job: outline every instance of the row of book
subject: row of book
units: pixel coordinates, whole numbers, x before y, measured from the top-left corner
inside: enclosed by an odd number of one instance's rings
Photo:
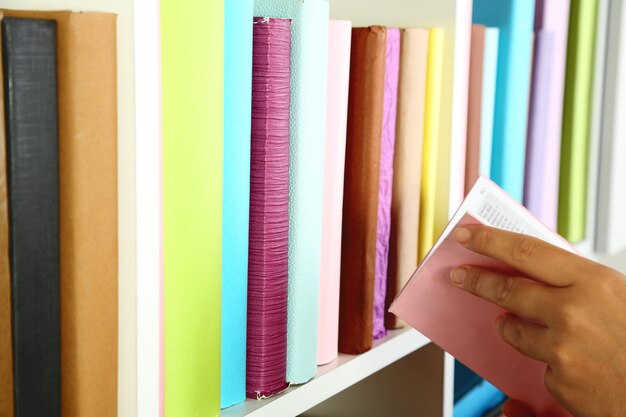
[[[371,114],[371,106],[364,106],[360,109],[345,105],[348,95],[350,103],[354,102],[353,94],[361,94],[372,100],[368,92],[373,91],[365,82],[374,75],[370,67],[356,76],[354,65],[347,64],[347,55],[352,60],[367,50],[362,46],[367,43],[360,37],[352,36],[350,53],[346,53],[347,40],[339,41],[332,29],[340,23],[330,23],[329,43],[325,38],[328,14],[325,2],[313,1],[299,3],[278,0],[229,2],[209,4],[171,2],[163,0],[160,21],[161,37],[160,54],[152,54],[150,64],[161,67],[163,78],[143,86],[162,87],[163,157],[163,195],[155,193],[143,202],[163,203],[163,311],[156,297],[159,287],[153,279],[156,274],[137,277],[141,282],[138,287],[149,291],[153,299],[143,298],[143,306],[137,311],[144,316],[139,325],[142,331],[139,365],[143,372],[140,376],[139,409],[146,410],[145,415],[155,415],[159,406],[163,406],[165,415],[196,412],[210,415],[219,413],[218,409],[242,401],[246,394],[257,399],[281,390],[288,382],[301,383],[311,378],[315,373],[316,355],[315,346],[319,347],[319,364],[335,358],[340,338],[352,338],[352,346],[358,340],[361,344],[358,351],[367,350],[374,336],[374,297],[382,293],[373,288],[385,281],[368,278],[367,284],[355,288],[355,299],[365,300],[362,306],[340,308],[344,315],[354,315],[356,325],[343,327],[339,332],[338,308],[346,303],[337,301],[343,293],[354,291],[348,284],[342,292],[333,290],[338,284],[343,262],[353,262],[347,269],[357,268],[372,271],[378,257],[371,254],[371,248],[378,244],[378,215],[382,158],[377,160],[375,154],[369,153],[370,160],[367,166],[352,161],[355,156],[350,150],[365,151],[365,145],[372,145],[372,135],[364,135],[350,147],[351,132],[366,123],[368,132],[380,129],[379,139],[382,143],[382,113],[377,120],[365,115]],[[465,71],[465,76],[470,75],[469,59],[463,64],[463,54],[456,52],[460,39],[470,39],[470,31],[459,33],[457,29],[466,27],[458,24],[454,30],[428,29],[406,29],[400,32],[400,54],[403,47],[402,37],[413,31],[422,34],[422,46],[427,33],[429,41],[421,51],[420,73],[415,70],[413,80],[424,77],[422,88],[423,100],[409,106],[412,110],[422,104],[423,119],[415,118],[423,124],[411,131],[415,134],[421,134],[422,146],[417,146],[417,152],[424,151],[427,135],[435,139],[439,148],[435,157],[407,159],[420,164],[416,171],[421,175],[428,163],[436,166],[437,177],[427,176],[427,187],[431,187],[435,205],[415,216],[406,216],[417,225],[399,228],[397,232],[406,233],[406,239],[417,239],[415,250],[408,251],[409,255],[418,258],[421,249],[423,256],[429,245],[420,245],[422,240],[433,241],[462,197],[462,192],[455,192],[459,183],[463,184],[466,177],[463,163],[466,159],[464,122],[458,116],[452,124],[448,123],[451,114],[459,115],[459,111],[450,111],[451,106],[462,108],[461,101],[471,101],[463,84],[456,75],[452,84],[450,74]],[[498,33],[498,49],[492,56],[492,68],[496,79],[493,83],[493,122],[486,122],[485,126],[494,125],[491,129],[493,154],[500,155],[505,147],[496,144],[499,136],[501,141],[510,136],[496,133],[495,125],[502,106],[496,104],[498,97],[514,94],[501,87],[502,59],[509,60],[507,52],[510,27],[504,24],[524,20],[533,22],[529,31],[525,31],[527,58],[513,59],[522,69],[520,62],[527,63],[526,81],[521,79],[520,86],[527,85],[526,100],[520,110],[534,112],[529,101],[530,88],[534,88],[536,71],[532,70],[531,57],[542,47],[533,48],[533,25],[548,18],[533,20],[536,14],[555,15],[554,10],[568,19],[570,14],[562,7],[551,2],[521,2],[512,1],[484,3],[484,9],[504,15],[499,21],[475,20],[484,27],[485,32]],[[254,45],[253,30],[264,25],[277,27],[287,24],[279,19],[291,19],[291,51],[289,109],[290,128],[289,143],[289,199],[285,207],[285,128],[286,119],[285,106],[285,70],[268,78],[271,49],[264,49],[265,65],[253,66]],[[280,213],[280,222],[266,228],[253,228],[252,208],[265,201],[249,197],[254,194],[252,176],[258,180],[264,172],[282,172],[273,179],[284,180],[262,194],[270,201],[283,197],[282,204],[264,206],[273,210],[260,210],[253,213],[264,215]],[[501,168],[517,167],[517,184],[522,186],[516,197],[523,201],[525,192],[524,185],[527,174],[526,143],[528,124],[518,120],[516,125],[522,133],[513,136],[524,141],[513,146],[520,152],[509,152],[518,159],[508,164],[501,164]],[[251,251],[253,239],[263,236],[263,230],[280,236],[280,255],[253,260]],[[246,357],[248,347],[269,335],[276,335],[277,343],[265,351],[273,354],[268,367],[259,366],[258,356]],[[258,312],[259,302],[278,302],[281,312],[274,326],[264,327],[257,324],[266,317]],[[266,79],[265,86],[282,86],[279,92],[267,88],[277,94],[271,102],[272,106],[254,107],[260,103],[252,95],[260,92],[253,82]],[[368,212],[368,231],[359,230],[346,236],[345,229],[351,219],[356,224],[361,217],[345,219],[350,207]],[[343,248],[338,247],[349,239],[366,235],[360,243],[370,256],[353,258],[342,256]],[[274,276],[275,269],[250,269],[251,265],[268,265],[268,260],[276,260],[282,271],[272,283],[279,285],[264,287],[258,283],[259,271]],[[410,156],[411,150],[400,152],[400,125],[396,124],[393,164],[394,174],[401,170],[402,163],[395,160],[402,156]],[[367,178],[370,191],[355,195],[346,193],[345,183]],[[438,84],[441,88],[440,117],[441,121],[438,132],[436,123],[429,123],[428,134],[425,128],[427,113],[437,121],[436,106],[427,106],[427,102],[436,103]],[[274,155],[254,141],[264,137],[274,140],[284,146]],[[385,42],[378,38],[378,46],[387,45],[387,28],[377,27],[365,30],[367,39],[385,34]],[[157,266],[151,262],[156,251],[146,251],[143,256],[146,271]],[[348,124],[347,147],[343,149],[343,141],[330,138],[342,136],[342,119]],[[253,161],[259,156],[275,162],[271,167],[254,163],[250,172],[250,157]],[[434,225],[422,227],[422,216],[434,211]],[[402,283],[396,283],[387,276],[388,298],[392,295]],[[431,66],[433,84],[427,101],[426,75]],[[607,72],[615,71],[616,63],[595,59],[598,66],[606,65]],[[462,130],[464,140],[461,147],[456,141],[450,149],[450,136],[457,137]],[[398,88],[398,103],[395,109],[399,116],[402,112],[401,107],[403,88]],[[415,188],[423,195],[429,192],[421,185],[426,181],[422,175]],[[604,193],[615,202],[618,194],[609,191],[614,185],[606,186]],[[481,156],[491,175],[495,157],[487,159]],[[272,382],[276,386],[270,390],[256,389],[264,382]],[[619,166],[611,162],[612,178],[619,178]],[[394,211],[390,223],[390,252],[393,244]],[[393,189],[400,183],[398,175],[394,175],[391,182],[393,207]],[[364,88],[365,92],[345,87],[349,82]],[[152,318],[162,313],[163,329]],[[205,195],[207,189],[212,189],[211,200],[197,197]],[[219,313],[221,307],[221,342],[219,337],[220,323],[214,319]],[[159,380],[158,373],[149,370],[163,368],[163,378]],[[273,115],[267,123],[256,124],[269,114]],[[394,263],[393,258],[380,256],[389,262],[388,272]],[[146,141],[151,138],[147,134],[143,149],[154,149]],[[152,174],[159,173],[159,164],[152,164]],[[206,138],[223,138],[223,142],[207,142]],[[326,241],[327,229],[335,231],[333,237]],[[607,224],[620,224],[613,214]],[[163,361],[158,356],[161,341],[163,345]],[[380,58],[376,74],[377,80],[381,77]],[[505,181],[499,180],[500,184],[515,194]],[[344,7],[334,2],[335,14]],[[397,325],[389,316],[386,327]],[[157,233],[152,235],[154,242],[160,242],[161,238]],[[480,95],[481,109],[488,97]],[[200,241],[202,251],[189,251],[188,248],[197,248]],[[621,41],[612,46],[617,55]],[[325,119],[328,133],[320,131]],[[409,270],[416,265],[412,260],[406,263]],[[254,16],[266,17],[257,19],[256,26],[251,25]],[[213,278],[210,285],[203,279],[207,275]],[[275,44],[285,48],[285,38]],[[317,77],[328,75],[327,84]],[[342,344],[342,350],[350,351],[349,344]],[[419,207],[424,199],[419,195],[416,200]],[[334,185],[334,200],[328,195]],[[143,227],[158,224],[154,221],[145,223]],[[337,233],[340,228],[344,230],[343,239]],[[320,225],[318,204],[322,204]],[[254,303],[249,302],[251,297],[260,296]],[[264,78],[257,78],[260,74],[255,71],[264,71]],[[321,141],[326,141],[325,150],[321,150]],[[481,135],[491,130],[481,127]],[[335,156],[329,155],[329,148],[336,151]],[[616,9],[614,15],[621,16],[621,9]],[[338,132],[339,136],[331,136],[330,130]],[[180,146],[181,137],[185,139],[185,147]],[[275,373],[262,373],[270,367]],[[402,85],[402,78],[399,71],[398,85]],[[407,61],[400,56],[399,66]],[[285,233],[288,238],[285,258]],[[252,100],[253,106],[241,105]],[[370,200],[356,200],[366,195]],[[397,10],[401,7],[394,4],[389,6]],[[356,39],[360,39],[359,47],[355,47]],[[276,330],[286,328],[286,334]],[[370,1],[365,7],[374,8]],[[197,333],[208,337],[199,339]],[[377,224],[373,227],[374,212]],[[614,148],[608,141],[607,149]],[[599,184],[610,184],[606,179]],[[336,211],[338,202],[343,207]],[[614,239],[616,248],[620,239]],[[513,102],[520,105],[519,97]],[[145,158],[153,163],[157,159]],[[259,154],[254,149],[265,150]],[[372,178],[377,173],[378,182]],[[249,380],[246,389],[246,373]],[[156,27],[147,25],[156,32]],[[487,111],[481,118],[489,116]],[[273,160],[270,156],[281,156]],[[566,177],[560,175],[559,182]],[[437,84],[438,76],[443,79]],[[153,48],[153,42],[146,42]],[[456,94],[449,94],[453,88]],[[268,135],[269,128],[274,134]],[[525,11],[517,16],[519,10]],[[332,69],[327,71],[326,64]],[[319,295],[316,287],[319,283]]]
[[[299,65],[300,43],[302,19],[306,9],[270,15],[292,19],[292,52],[296,57],[291,64],[291,122],[297,124],[290,138],[289,191],[289,232],[284,275],[287,287],[286,374],[271,391],[255,390],[248,381],[247,396],[262,397],[281,391],[287,381],[301,384],[315,375],[313,355],[303,347],[314,345],[313,316],[318,313],[320,364],[335,358],[337,351],[356,355],[370,349],[373,341],[402,324],[386,310],[400,289],[435,242],[444,225],[441,214],[454,204],[438,178],[451,160],[440,140],[445,44],[444,29],[401,29],[378,26],[352,29],[349,66],[345,33],[342,41],[336,27],[342,23],[330,21],[327,102],[311,92],[306,101],[307,118],[326,105],[328,132],[341,132],[343,112],[330,107],[343,104],[348,90],[346,145],[333,134],[326,134],[326,156],[320,161],[320,150],[307,149],[305,162],[324,161],[324,170],[307,171],[307,190],[307,198],[319,192],[322,178],[327,180],[324,188],[322,222],[317,236],[314,228],[301,235],[303,217],[298,211],[301,164],[299,128],[304,73]],[[594,78],[590,73],[596,65],[594,20],[598,17],[597,5],[574,1],[570,14],[569,2],[533,2],[476,0],[473,6],[472,44],[468,69],[468,127],[464,180],[467,192],[481,173],[492,178],[518,201],[523,202],[538,218],[574,243],[586,238],[587,210],[590,203],[587,192],[589,165],[596,154],[590,153],[592,109],[589,99]],[[298,237],[316,244],[321,231],[321,264],[319,310],[302,308],[295,312],[291,305],[303,306]],[[317,251],[315,245],[308,250],[310,282],[317,276]],[[277,11],[257,0],[254,11],[258,16]],[[254,166],[255,98],[253,87],[252,167]],[[319,224],[320,213],[307,212],[306,224]],[[248,379],[255,364],[250,357],[252,342],[248,339]],[[316,40],[321,44],[322,18],[317,22]],[[254,271],[249,267],[248,290],[253,291]],[[307,69],[322,72],[319,60]],[[334,257],[334,271],[324,263]],[[256,325],[248,322],[248,338]],[[306,77],[307,87],[319,82]],[[248,293],[248,309],[254,306]],[[306,299],[316,292],[311,286]],[[306,207],[316,207],[312,199]],[[333,291],[339,281],[339,294]],[[343,44],[340,56],[336,49]],[[336,219],[331,227],[328,218]]]
[[[471,51],[466,68],[470,81],[467,143],[460,170],[453,160],[460,150],[445,145],[443,115],[448,113],[448,40],[462,35],[440,28],[353,27],[348,21],[330,21],[328,1],[256,0],[225,1],[161,0],[158,50],[160,119],[150,140],[159,144],[157,226],[151,230],[157,250],[157,273],[147,276],[138,268],[138,281],[158,289],[150,315],[139,305],[138,312],[157,337],[139,337],[138,373],[152,367],[154,378],[140,377],[138,410],[159,410],[165,415],[213,415],[247,397],[262,398],[314,378],[318,364],[335,360],[338,351],[354,354],[370,349],[374,339],[403,324],[385,310],[439,235],[457,201],[449,197],[454,184],[470,184],[481,169],[527,206],[558,200],[549,184],[576,191],[577,199],[562,196],[558,215],[531,208],[546,222],[561,222],[578,231],[588,198],[577,193],[591,170],[570,162],[587,158],[588,128],[565,129],[546,104],[560,101],[565,120],[590,123],[588,69],[599,63],[587,49],[597,34],[581,21],[601,13],[582,8],[583,0],[572,0],[569,26],[554,36],[550,20],[564,15],[556,1],[475,0]],[[14,415],[113,415],[117,414],[117,199],[115,17],[107,14],[5,11],[3,50],[7,145],[6,254],[0,290],[3,331],[0,370],[0,414]],[[619,140],[609,134],[601,144],[609,173],[598,173],[605,194],[613,190],[617,156],[603,149],[614,149]],[[618,3],[612,13],[608,48],[619,57],[622,9]],[[620,80],[619,59],[607,60],[607,79]],[[566,38],[572,62],[553,62]],[[594,94],[594,100],[618,102],[620,95]],[[543,157],[558,144],[559,162]],[[561,71],[564,81],[558,94],[554,74]]]
[[[116,16],[112,14],[2,10],[0,14],[2,30],[2,55],[0,120],[0,415],[10,417],[42,416],[117,415],[118,316],[117,161],[117,103]]]

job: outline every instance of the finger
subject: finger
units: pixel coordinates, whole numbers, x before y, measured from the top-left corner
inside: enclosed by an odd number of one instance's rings
[[[506,314],[497,318],[497,328],[501,338],[518,351],[524,355],[530,358],[541,362],[548,363],[554,355],[550,348],[550,332],[548,328],[535,323],[530,322],[519,317],[508,314]]]
[[[451,270],[450,279],[458,286],[468,292],[502,307],[511,312],[521,316],[544,322],[552,316],[551,308],[553,299],[551,288],[524,278],[514,277],[478,267],[464,266]]]
[[[535,417],[527,406],[520,402],[514,400],[510,400],[505,403],[503,410],[506,417]]]
[[[453,236],[460,244],[473,251],[487,256],[502,262],[514,268],[535,279],[554,286],[565,287],[570,285],[593,264],[586,259],[533,237],[486,226],[465,226],[456,229]]]

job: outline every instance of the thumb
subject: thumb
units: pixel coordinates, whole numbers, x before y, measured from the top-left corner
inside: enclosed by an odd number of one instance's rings
[[[535,417],[530,410],[526,405],[520,402],[514,400],[510,400],[503,406],[503,411],[506,417]]]

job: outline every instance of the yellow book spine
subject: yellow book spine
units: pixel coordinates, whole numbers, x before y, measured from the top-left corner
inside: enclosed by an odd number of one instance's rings
[[[428,58],[426,82],[422,167],[420,213],[419,240],[419,260],[422,260],[434,244],[437,191],[437,164],[439,148],[442,88],[445,31],[440,28],[434,28],[429,30]]]

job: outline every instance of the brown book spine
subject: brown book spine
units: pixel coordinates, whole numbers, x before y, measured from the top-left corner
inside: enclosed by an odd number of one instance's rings
[[[485,26],[479,25],[473,25],[471,35],[470,65],[469,80],[468,103],[468,118],[467,135],[465,189],[465,194],[468,193],[478,178],[480,169],[480,147],[481,123],[482,88],[484,53],[485,31]]]
[[[354,28],[352,34],[350,82],[344,189],[340,291],[339,352],[355,354],[364,352],[372,348],[374,284],[375,277],[379,180],[386,48],[386,31],[384,27],[373,26],[368,28]]]

